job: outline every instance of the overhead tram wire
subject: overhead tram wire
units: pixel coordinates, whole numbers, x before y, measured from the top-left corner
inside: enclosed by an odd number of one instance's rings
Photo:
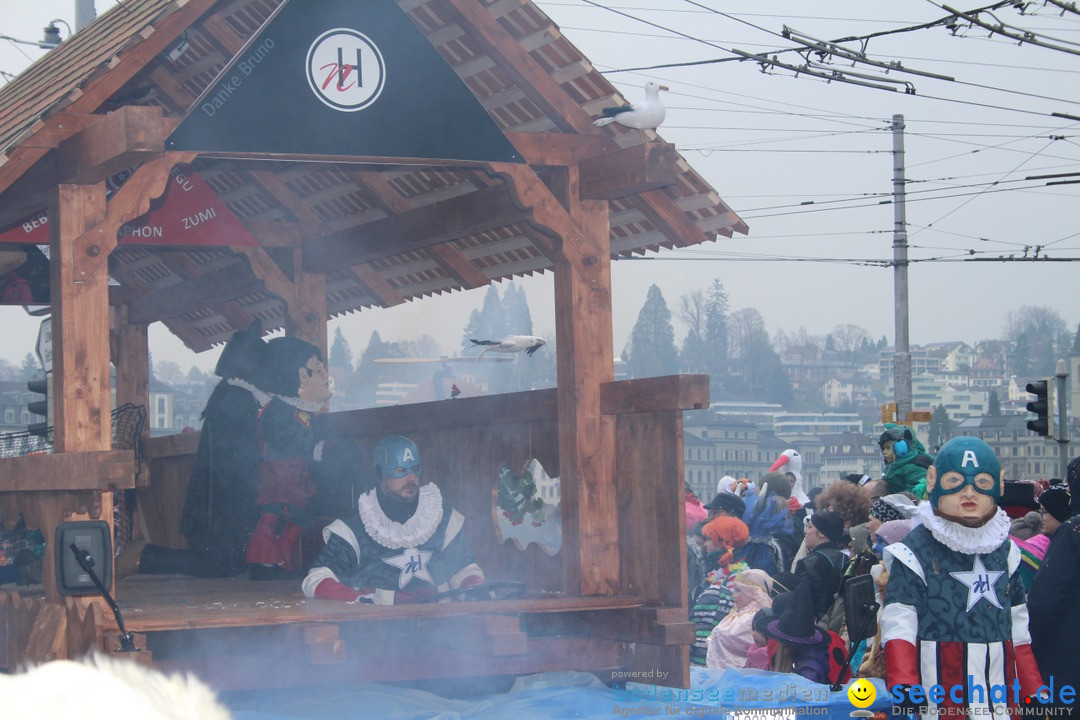
[[[749,210],[736,210],[743,220],[759,219],[840,210],[848,210],[877,207],[892,204],[891,198],[877,202],[859,205],[848,205],[836,207],[819,207],[827,203],[807,203],[791,207],[804,207],[805,209],[754,216],[745,213],[755,212],[770,208],[761,208]],[[968,197],[974,198],[978,196],[1008,192],[1030,191],[1040,186],[1021,188],[998,188],[985,190],[974,193],[963,193],[948,195],[940,195],[931,197],[907,198],[907,202],[923,202]],[[948,216],[945,215],[934,222],[938,222]],[[1080,180],[1076,180],[1076,184],[1080,184]]]
[[[714,43],[611,7],[604,6],[592,0],[580,0],[588,5],[605,10],[698,43],[736,55],[732,58],[722,58],[677,64],[683,66],[695,64],[710,64],[737,60],[768,61],[767,56],[790,52],[799,52],[800,48],[785,48],[769,52],[764,55],[756,55],[731,48],[725,48]],[[1080,116],[1056,112],[1044,112],[917,93],[911,93],[918,97],[972,106],[1040,116],[1058,117],[1080,120]],[[944,25],[956,15],[917,25],[858,36],[851,36],[829,41],[833,43],[862,41],[903,32],[910,32]],[[809,68],[796,69],[792,67],[787,69],[831,82],[845,82],[857,85],[866,85],[863,81],[849,79],[845,80],[836,76],[826,76]],[[772,35],[784,36],[691,0],[685,2],[752,27]],[[605,74],[658,69],[673,67],[672,63],[601,71]],[[1002,1],[965,12],[972,13],[996,10],[1013,4],[1013,0]],[[895,91],[894,88],[875,85],[869,85],[873,88]],[[990,88],[1006,92],[1020,92],[997,88]]]
[[[929,224],[930,228],[934,225],[974,201],[975,197],[992,192],[991,190],[987,189],[966,200],[950,211]],[[1039,155],[1044,150],[1052,145],[1056,140],[1051,139],[1041,150],[1033,154],[1017,165],[1014,169],[1003,175],[1003,179],[1020,169],[1025,164]],[[909,239],[923,231],[917,231],[908,235]]]

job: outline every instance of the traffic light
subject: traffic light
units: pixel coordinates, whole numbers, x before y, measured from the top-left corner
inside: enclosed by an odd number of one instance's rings
[[[43,399],[27,402],[27,409],[31,413],[43,416],[44,420],[40,422],[28,424],[27,429],[32,435],[44,437],[48,434],[49,419],[48,376],[27,381],[27,387],[30,392],[41,394]]]
[[[1026,385],[1027,392],[1035,395],[1035,400],[1026,404],[1026,409],[1036,415],[1036,419],[1028,421],[1026,426],[1031,431],[1045,437],[1054,437],[1054,378],[1045,378],[1044,379],[1031,382]]]

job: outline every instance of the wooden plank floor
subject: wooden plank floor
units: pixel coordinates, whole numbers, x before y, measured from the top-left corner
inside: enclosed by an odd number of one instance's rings
[[[172,630],[280,625],[295,623],[330,623],[419,618],[440,618],[470,615],[511,615],[557,613],[642,607],[653,604],[641,597],[615,596],[572,598],[552,594],[508,600],[389,606],[344,603],[336,601],[307,599],[302,595],[298,580],[254,582],[242,577],[226,579],[200,579],[169,575],[134,575],[122,580],[117,588],[117,602],[128,630],[141,633]]]

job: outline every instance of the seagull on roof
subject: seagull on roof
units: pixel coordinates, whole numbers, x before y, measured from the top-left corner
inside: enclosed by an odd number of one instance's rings
[[[769,472],[780,471],[792,474],[795,478],[792,491],[792,497],[798,500],[800,504],[805,505],[809,502],[809,498],[803,490],[802,477],[802,458],[796,449],[785,449],[770,468]]]
[[[664,121],[666,114],[666,109],[660,101],[658,93],[662,90],[666,92],[669,88],[654,81],[649,81],[644,85],[645,95],[644,101],[633,105],[603,108],[603,116],[593,122],[596,127],[603,127],[615,121],[629,128],[640,130],[655,129]]]
[[[546,340],[540,336],[522,335],[509,335],[500,340],[479,340],[473,339],[469,341],[478,346],[485,346],[478,359],[482,358],[489,351],[505,353],[513,353],[524,352],[530,356],[546,344]]]

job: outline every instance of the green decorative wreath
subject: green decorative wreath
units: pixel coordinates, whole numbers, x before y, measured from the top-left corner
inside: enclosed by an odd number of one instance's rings
[[[522,475],[516,475],[505,465],[500,468],[497,495],[497,504],[504,517],[514,526],[521,525],[528,516],[532,524],[535,528],[542,524],[544,503],[543,499],[537,496],[537,488],[530,471],[525,470]]]

